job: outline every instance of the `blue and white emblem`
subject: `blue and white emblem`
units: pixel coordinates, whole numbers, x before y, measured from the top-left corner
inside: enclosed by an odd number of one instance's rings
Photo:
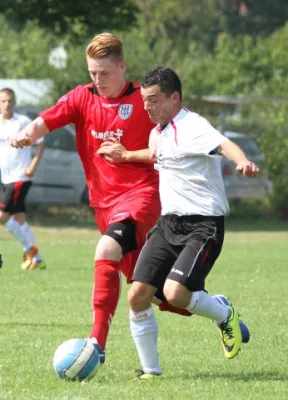
[[[133,105],[131,104],[122,104],[119,106],[118,113],[119,117],[123,120],[125,120],[129,118],[132,113],[133,107]]]

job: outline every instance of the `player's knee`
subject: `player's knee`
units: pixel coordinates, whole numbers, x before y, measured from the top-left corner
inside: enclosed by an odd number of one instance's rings
[[[0,222],[1,224],[5,224],[9,219],[10,218],[10,214],[2,211],[0,211]]]
[[[132,311],[137,312],[138,312],[142,311],[150,307],[154,294],[155,289],[151,286],[147,284],[140,282],[133,282],[133,283],[128,293],[128,302],[130,307]]]
[[[104,235],[103,235],[99,241],[96,248],[95,255],[95,260],[102,260],[100,259],[106,260],[104,259],[111,260],[120,261],[122,257],[122,249],[120,245],[112,238],[108,236]]]
[[[178,282],[168,279],[167,279],[164,286],[163,291],[165,297],[169,303],[175,307],[180,308],[185,308],[189,305],[191,296],[191,292],[190,292],[182,285]]]

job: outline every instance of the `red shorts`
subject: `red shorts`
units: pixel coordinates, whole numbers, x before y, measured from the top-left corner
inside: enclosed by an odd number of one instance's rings
[[[154,227],[160,215],[161,209],[159,196],[158,192],[151,191],[148,193],[144,192],[140,192],[127,196],[127,198],[122,198],[120,202],[110,207],[104,208],[95,208],[95,220],[102,235],[112,223],[118,222],[130,218],[136,222],[136,238],[138,247],[137,249],[126,254],[120,261],[120,269],[127,279],[127,283],[131,282],[131,280],[135,266],[141,250],[146,240],[146,236],[150,229]]]

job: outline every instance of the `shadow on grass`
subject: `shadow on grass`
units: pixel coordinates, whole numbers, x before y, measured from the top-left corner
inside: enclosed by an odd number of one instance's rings
[[[288,220],[280,217],[273,213],[270,206],[269,207],[268,199],[264,198],[265,199],[250,200],[248,199],[230,202],[230,214],[226,220],[226,229],[229,231],[259,231],[263,232],[284,231],[288,231]]]
[[[44,227],[63,228],[78,228],[96,229],[97,227],[95,223],[94,214],[94,210],[88,206],[80,205],[78,207],[70,206],[53,206],[44,206],[35,206],[27,210],[27,218],[30,223]]]
[[[202,373],[187,375],[187,379],[204,379],[208,380],[221,379],[228,379],[232,381],[242,381],[246,382],[253,381],[287,381],[287,374],[277,372],[273,371],[255,371],[253,372],[249,372],[241,373],[237,372],[237,374],[232,372],[218,372],[220,373],[215,372],[211,373],[209,372],[206,374]]]
[[[234,216],[228,216],[225,223],[226,231],[235,231],[233,232],[247,231],[251,232],[255,231],[264,232],[288,232],[288,221],[282,221],[278,219],[274,218],[268,218],[262,217],[261,219],[255,218],[248,218],[250,217],[242,218]]]
[[[43,327],[50,328],[48,327],[63,328],[69,327],[78,328],[81,324],[81,329],[84,328],[90,329],[91,325],[79,323],[78,324],[68,323],[64,324],[62,323],[60,324],[56,322],[47,323],[43,323],[35,322],[34,323],[30,322],[31,323],[23,322],[15,322],[11,321],[13,322],[1,323],[0,322],[0,326],[3,327],[13,328],[14,327],[30,327],[42,329]]]
[[[199,380],[203,381],[204,380],[208,382],[211,381],[215,382],[215,379],[226,379],[232,381],[241,381],[246,382],[257,381],[261,382],[270,381],[287,381],[287,376],[286,374],[273,371],[253,371],[249,372],[238,373],[228,372],[214,372],[190,373],[178,375],[177,378],[175,375],[171,376],[165,376],[165,379],[171,380],[180,379],[191,381]]]

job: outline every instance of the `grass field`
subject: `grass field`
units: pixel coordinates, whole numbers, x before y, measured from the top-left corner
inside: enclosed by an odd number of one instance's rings
[[[288,399],[288,324],[287,320],[288,298],[288,241],[287,224],[271,222],[251,223],[234,221],[229,223],[223,251],[207,282],[207,288],[212,294],[225,292],[239,309],[251,332],[251,342],[244,346],[238,357],[229,361],[224,359],[219,334],[214,324],[198,317],[188,318],[156,312],[160,328],[159,350],[165,377],[152,382],[129,382],[139,365],[129,330],[126,296],[127,288],[124,284],[122,297],[111,328],[105,365],[91,382],[82,384],[62,381],[55,375],[52,366],[53,352],[62,341],[75,337],[86,337],[90,330],[91,320],[90,302],[92,285],[94,248],[99,234],[95,229],[34,226],[40,248],[49,267],[46,271],[23,272],[19,267],[21,259],[21,247],[0,227],[0,251],[3,255],[4,264],[0,274],[0,400],[96,400],[100,399],[127,400],[197,399],[202,400],[259,399]]]

